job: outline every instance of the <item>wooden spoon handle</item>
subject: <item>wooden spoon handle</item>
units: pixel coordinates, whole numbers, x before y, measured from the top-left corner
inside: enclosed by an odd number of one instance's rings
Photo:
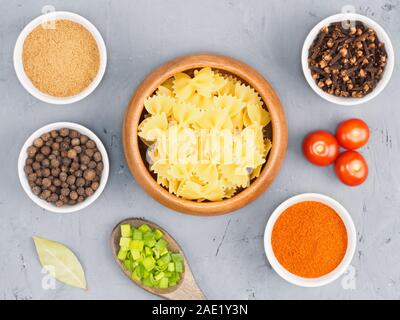
[[[182,283],[178,289],[170,293],[165,295],[166,298],[173,300],[206,300],[205,296],[197,284],[190,270],[186,269],[186,273]]]

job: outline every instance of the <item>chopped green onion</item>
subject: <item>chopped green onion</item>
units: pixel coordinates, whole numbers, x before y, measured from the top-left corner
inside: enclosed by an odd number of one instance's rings
[[[145,241],[145,245],[151,248],[152,246],[153,248],[156,243],[157,241],[156,242],[155,236],[153,232],[149,231],[144,235],[143,240]]]
[[[134,249],[130,249],[131,256],[133,260],[139,260],[141,258],[141,254],[140,250]]]
[[[123,263],[126,269],[132,272],[133,268],[132,263],[132,261],[128,260],[124,260],[124,261]]]
[[[144,224],[142,225],[137,229],[139,230],[144,234],[149,231],[151,231],[150,227],[148,225]]]
[[[168,250],[165,246],[165,248],[160,248],[159,251],[160,255],[162,256],[170,252]]]
[[[121,236],[124,237],[131,237],[132,235],[132,229],[130,225],[128,224],[123,224],[120,226],[121,232]]]
[[[160,279],[159,286],[159,288],[168,288],[168,284],[169,284],[168,278],[164,277],[165,278]]]
[[[168,264],[171,260],[171,258],[170,254],[167,254],[163,256],[157,260],[157,263],[159,266],[168,265]]]
[[[160,249],[165,248],[166,248],[168,244],[167,241],[162,238],[158,240],[155,246]]]
[[[183,260],[183,258],[181,254],[177,253],[172,253],[171,255],[173,262],[182,262]]]
[[[144,250],[145,248],[145,255],[148,256],[152,256],[153,255],[153,251],[149,247],[145,246]]]
[[[155,278],[156,281],[158,281],[162,279],[165,275],[164,272],[159,272],[161,273],[156,274],[154,278]]]
[[[117,256],[119,260],[123,260],[121,261],[125,260],[127,255],[128,251],[123,249],[124,248],[121,248],[118,253],[118,256]]]
[[[144,242],[141,240],[131,240],[130,243],[130,247],[131,249],[135,249],[141,251],[142,251],[144,246]]]
[[[161,239],[163,237],[163,233],[158,229],[157,228],[154,232],[155,238],[157,240]]]
[[[172,261],[171,263],[168,263],[168,267],[167,270],[171,272],[175,271],[175,265]]]
[[[118,254],[118,259],[122,261],[124,268],[130,272],[133,280],[139,282],[148,287],[155,287],[163,289],[176,286],[181,279],[181,275],[184,271],[183,260],[183,256],[179,253],[171,252],[168,248],[168,243],[164,238],[163,233],[157,229],[152,230],[148,225],[144,224],[136,228],[132,227],[128,223],[120,226],[121,231],[120,246]]]
[[[145,258],[143,262],[143,266],[144,266],[146,270],[150,271],[151,270],[155,267],[156,263],[155,259],[152,257],[149,257]]]
[[[176,272],[182,273],[183,271],[183,266],[182,262],[175,262],[175,268]]]
[[[141,231],[136,229],[134,229],[132,233],[133,234],[132,237],[133,240],[142,240],[143,235]]]
[[[125,237],[121,237],[119,244],[121,248],[129,248],[129,247],[131,240],[130,238]]]

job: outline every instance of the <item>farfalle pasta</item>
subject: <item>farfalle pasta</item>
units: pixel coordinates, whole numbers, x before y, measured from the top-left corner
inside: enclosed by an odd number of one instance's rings
[[[219,201],[233,196],[250,185],[251,181],[259,176],[272,146],[271,141],[264,136],[264,129],[271,121],[269,112],[265,109],[261,97],[255,90],[232,75],[225,75],[206,67],[190,73],[178,73],[160,85],[152,96],[146,99],[144,106],[147,112],[138,129],[138,135],[148,147],[146,155],[150,171],[155,174],[158,183],[171,193],[184,199],[199,201]]]

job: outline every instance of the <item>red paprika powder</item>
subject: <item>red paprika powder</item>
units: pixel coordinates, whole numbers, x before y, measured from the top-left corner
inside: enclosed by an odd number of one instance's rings
[[[342,220],[336,212],[328,206],[319,202],[311,201],[305,201],[296,204],[286,209],[278,218],[273,228],[271,241],[273,250],[276,257],[279,262],[285,269],[294,274],[306,278],[318,278],[334,270],[342,261],[347,249],[347,235],[346,228]]]

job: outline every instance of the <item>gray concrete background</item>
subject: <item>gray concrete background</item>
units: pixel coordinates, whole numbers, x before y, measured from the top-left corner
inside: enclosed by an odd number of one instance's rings
[[[307,33],[320,20],[339,11],[344,4],[353,3],[358,12],[373,18],[384,27],[391,37],[396,53],[400,52],[400,1],[344,1],[278,0],[274,1],[152,0],[88,0],[82,1],[0,0],[0,181],[0,299],[151,299],[155,297],[136,287],[125,278],[113,260],[109,244],[110,231],[117,222],[127,217],[143,216],[163,226],[178,240],[186,253],[198,283],[210,299],[365,299],[400,299],[400,196],[399,109],[400,91],[399,63],[396,64],[392,80],[380,97],[359,107],[342,107],[333,105],[319,98],[304,80],[300,65],[300,50]],[[282,171],[271,187],[255,202],[235,213],[213,218],[201,218],[176,213],[155,202],[137,185],[126,166],[121,147],[121,125],[124,111],[133,92],[142,79],[157,66],[177,56],[198,51],[211,51],[232,56],[248,63],[261,72],[277,90],[285,107],[290,134],[287,156]],[[358,231],[357,251],[352,264],[357,270],[357,290],[343,290],[340,280],[322,288],[306,289],[288,284],[270,268],[264,254],[262,238],[266,222],[274,208],[289,196],[304,192],[320,192],[334,197],[350,211]],[[103,35],[108,49],[108,67],[103,81],[91,96],[73,105],[56,106],[43,103],[30,96],[19,83],[13,70],[12,53],[18,34],[27,23],[39,14],[44,4],[52,4],[59,10],[68,10],[82,15],[94,23]],[[76,121],[95,131],[105,144],[111,161],[110,179],[102,196],[89,208],[75,214],[55,214],[43,211],[26,196],[19,183],[16,169],[18,153],[26,138],[39,127],[55,121]],[[354,116],[363,118],[369,123],[372,133],[369,145],[362,150],[370,166],[370,177],[364,185],[356,188],[345,187],[336,179],[332,170],[314,167],[303,159],[300,148],[302,138],[308,131],[321,128],[333,130],[339,121]],[[34,234],[67,244],[79,257],[85,269],[89,290],[83,291],[58,283],[56,290],[42,290],[41,283],[43,275],[31,239]]]

